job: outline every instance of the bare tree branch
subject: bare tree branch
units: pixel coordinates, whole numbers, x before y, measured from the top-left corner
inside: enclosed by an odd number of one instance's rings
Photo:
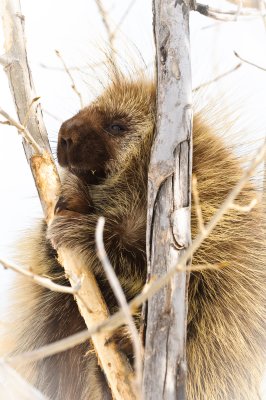
[[[264,67],[262,67],[250,61],[245,59],[239,55],[236,51],[234,51],[234,55],[243,62],[255,67],[263,71],[266,71],[266,68]]]
[[[83,260],[81,256],[67,249],[62,247],[58,250],[59,262],[63,265],[66,272],[70,277],[71,286],[73,284],[71,274],[75,274],[78,277],[83,277],[83,284],[78,293],[84,301],[80,301],[79,297],[75,296],[80,312],[84,319],[89,330],[94,326],[109,319],[109,311],[105,303],[102,295],[98,287],[95,277]],[[127,400],[136,399],[132,388],[133,372],[130,365],[126,359],[118,350],[115,343],[112,340],[112,335],[107,332],[102,331],[92,335],[92,340],[101,365],[111,388],[114,398],[118,400]],[[84,302],[88,306],[84,307]]]
[[[128,6],[123,14],[121,18],[117,24],[115,28],[111,34],[112,38],[114,38],[116,34],[120,27],[123,23],[133,6],[135,4],[136,0],[131,0],[130,4]]]
[[[154,26],[156,50],[157,72],[157,99],[156,132],[152,150],[148,178],[148,193],[147,244],[148,276],[160,276],[165,274],[173,265],[177,265],[181,256],[190,243],[191,239],[190,226],[192,158],[192,96],[189,39],[189,15],[190,9],[187,1],[170,2],[163,0],[154,0]],[[177,275],[173,275],[167,286],[148,301],[147,310],[147,324],[145,340],[144,375],[144,391],[146,400],[166,398],[170,400],[183,399],[185,395],[185,384],[186,372],[185,359],[186,323],[187,305],[186,301],[187,273],[181,270]]]
[[[17,265],[12,264],[0,259],[0,263],[5,269],[9,269],[13,271],[23,275],[29,278],[35,282],[37,284],[53,291],[62,293],[73,294],[77,293],[81,286],[81,281],[79,280],[74,287],[65,286],[56,284],[48,278],[47,277],[43,277]]]
[[[46,130],[42,118],[42,114],[40,104],[37,105],[35,111],[29,118],[27,122],[27,130],[22,124],[27,118],[33,99],[37,98],[28,64],[27,56],[24,39],[24,18],[21,13],[19,1],[2,0],[2,8],[1,8],[5,40],[4,45],[6,53],[3,57],[6,62],[4,68],[7,74],[10,88],[17,110],[18,118],[21,124],[17,127],[22,133],[30,132],[30,139],[24,139],[23,144],[26,156],[31,168],[32,173],[37,184],[36,185],[44,212],[45,218],[49,221],[53,218],[54,206],[56,199],[56,194],[55,187],[59,187],[60,183],[59,177],[51,157],[51,151]],[[45,176],[50,174],[50,179],[44,180],[40,179],[41,176]],[[31,137],[37,143],[38,147],[31,145]],[[7,114],[9,121],[15,122]]]
[[[249,212],[257,205],[258,201],[255,197],[249,204],[245,206],[241,206],[237,204],[233,203],[230,208],[240,212],[244,212],[247,213]]]
[[[195,205],[196,212],[198,225],[199,231],[201,232],[205,230],[204,222],[201,209],[199,195],[197,185],[197,179],[195,175],[193,175],[192,180],[192,192]]]
[[[55,50],[55,53],[60,60],[62,64],[64,69],[68,76],[71,82],[71,87],[73,90],[77,95],[79,99],[81,108],[85,107],[84,106],[84,104],[81,93],[79,92],[77,88],[73,77],[62,56],[59,50]]]
[[[41,276],[36,274],[31,271],[17,265],[9,263],[5,261],[0,259],[0,263],[5,269],[9,269],[22,275],[32,280],[37,284],[50,290],[57,292],[75,295],[87,310],[89,312],[91,312],[82,296],[80,295],[79,291],[82,285],[83,277],[80,278],[80,279],[71,272],[72,287],[55,284],[52,280],[47,277]]]
[[[237,5],[241,2],[242,3],[242,7],[251,8],[258,8],[258,1],[262,1],[260,0],[227,0],[230,2],[234,4],[238,4]],[[261,0],[263,1],[265,0]]]
[[[227,71],[219,75],[213,79],[210,80],[198,86],[193,89],[193,92],[196,92],[201,89],[208,86],[213,83],[214,83],[227,76],[239,69],[242,65],[242,63],[239,63],[234,67]]]
[[[71,71],[77,71],[84,74],[88,74],[87,73],[85,70],[89,67],[90,68],[94,68],[104,65],[104,61],[100,61],[90,64],[88,64],[80,66],[76,66],[68,67],[68,70]],[[39,66],[45,69],[59,71],[65,71],[65,68],[63,67],[53,66],[47,65],[43,63],[40,63]]]
[[[22,123],[23,126],[26,127],[28,123],[29,118],[32,112],[35,112],[35,109],[34,111],[32,110],[34,105],[36,105],[36,104],[40,99],[40,97],[35,97],[30,104],[28,110]]]
[[[43,112],[49,116],[50,117],[57,121],[60,121],[58,122],[62,123],[62,120],[58,117],[49,111],[45,109],[43,109]]]
[[[96,246],[99,258],[107,276],[109,282],[121,308],[123,310],[126,321],[130,330],[134,349],[135,359],[135,374],[136,376],[135,381],[137,392],[137,398],[140,400],[142,399],[141,387],[142,383],[142,357],[143,351],[141,342],[139,334],[132,317],[131,312],[129,307],[124,293],[122,289],[119,281],[109,260],[104,247],[103,238],[103,232],[105,220],[103,217],[100,217],[97,224],[96,231]]]
[[[34,149],[35,153],[39,154],[40,156],[43,152],[43,150],[35,140],[30,133],[26,127],[16,121],[6,112],[1,108],[0,109],[0,114],[7,119],[7,123],[12,126],[16,127],[19,132],[23,137],[28,144]]]
[[[16,127],[22,135],[24,139],[24,149],[29,146],[25,152],[27,158],[30,165],[33,176],[34,177],[46,220],[50,222],[54,215],[54,207],[57,197],[58,190],[60,183],[59,177],[50,152],[50,147],[45,150],[45,149],[40,146],[35,138],[26,127],[16,121],[8,114],[4,110],[0,109],[0,114],[7,118],[7,123],[12,126]],[[24,118],[27,118],[27,111]],[[32,101],[30,101],[29,108],[32,103]],[[34,132],[36,133],[37,127]],[[46,177],[50,177],[47,180]]]
[[[8,14],[14,12],[15,4],[11,3],[11,1],[3,0],[1,9],[3,22],[3,27],[5,38],[4,46],[5,50],[5,54],[1,58],[5,71],[7,74],[11,92],[14,102],[17,106],[17,111],[20,123],[22,124],[29,109],[29,106],[33,99],[37,97],[35,91],[30,71],[27,67],[28,63],[24,40],[24,18],[20,11],[12,15],[12,18],[8,18]],[[38,104],[35,111],[28,122],[27,128],[31,133],[34,132],[34,138],[40,147],[45,149],[49,152],[50,148],[46,130],[42,121],[42,117],[40,105]],[[33,155],[34,148],[24,141],[25,152],[27,153],[29,158]]]
[[[209,5],[202,4],[197,2],[194,10],[205,16],[221,21],[235,21],[240,17],[246,17],[244,18],[250,17],[254,18],[253,17],[257,18],[257,17],[261,16],[261,13],[257,10],[241,8],[240,10],[238,6],[235,10],[223,10],[209,6]]]
[[[115,54],[116,56],[116,51],[114,45],[115,34],[113,34],[110,26],[109,21],[108,15],[102,3],[102,0],[95,0],[95,2],[98,8],[100,14],[108,37],[109,45],[111,51],[110,56],[111,61],[114,66],[116,65],[116,59]]]

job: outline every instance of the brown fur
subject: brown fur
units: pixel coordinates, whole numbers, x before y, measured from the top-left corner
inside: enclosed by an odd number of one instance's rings
[[[54,246],[68,246],[83,254],[89,268],[93,269],[105,298],[112,312],[118,307],[95,253],[94,233],[97,220],[100,215],[106,216],[105,244],[110,260],[118,275],[128,300],[138,293],[146,279],[145,233],[146,223],[147,170],[154,126],[155,90],[153,85],[142,78],[133,82],[120,76],[113,83],[96,101],[63,124],[59,134],[58,155],[59,162],[66,169],[61,197],[58,206],[58,214],[47,234],[44,224],[30,236],[25,239],[24,251],[19,260],[39,274],[48,275],[62,284],[67,284],[48,239],[52,239]],[[187,394],[189,400],[259,400],[258,390],[263,369],[263,337],[265,333],[265,218],[259,205],[249,213],[243,213],[233,210],[229,211],[194,256],[193,263],[198,264],[227,262],[227,266],[221,270],[207,270],[192,273],[189,286],[188,332],[187,344],[188,374]],[[15,291],[17,297],[15,309],[19,320],[15,325],[16,351],[34,348],[66,336],[85,328],[84,323],[71,296],[48,291],[23,278],[19,278]],[[23,371],[43,392],[55,400],[91,400],[110,399],[110,394],[93,352],[88,352],[90,345],[84,344],[71,350],[48,358]],[[212,127],[213,121],[207,122],[203,114],[194,116],[194,138],[193,169],[197,179],[204,220],[208,221],[242,173],[239,161],[226,147],[222,139],[214,135]],[[237,200],[238,204],[247,205],[256,195],[254,187],[249,182]],[[192,236],[198,231],[194,208],[192,212]],[[130,347],[126,339],[125,349],[130,357]],[[123,129],[117,132],[111,125],[120,125]]]

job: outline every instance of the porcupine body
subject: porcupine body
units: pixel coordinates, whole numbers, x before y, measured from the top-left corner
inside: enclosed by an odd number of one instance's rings
[[[48,232],[44,223],[24,240],[20,261],[40,275],[47,275],[62,284],[67,284],[56,258],[56,252],[50,244],[51,238],[55,247],[64,246],[74,249],[82,254],[89,268],[93,270],[106,301],[112,312],[118,307],[95,252],[95,226],[100,215],[106,218],[104,237],[107,253],[129,301],[139,292],[146,280],[146,258],[145,251],[147,176],[150,152],[154,131],[155,107],[155,85],[143,78],[132,81],[121,75],[90,105],[62,124],[58,140],[58,162],[65,169],[61,196],[57,208],[57,215]],[[248,213],[230,209],[193,257],[193,264],[224,264],[220,270],[208,269],[191,273],[189,288],[188,326],[187,343],[188,377],[187,390],[188,400],[259,400],[258,390],[263,369],[263,337],[265,333],[265,219],[261,206],[257,205]],[[16,299],[15,312],[18,316],[14,332],[16,336],[17,351],[28,350],[55,341],[84,329],[85,325],[72,296],[47,290],[20,276],[15,287]],[[112,398],[94,354],[85,343],[72,349],[26,366],[23,372],[42,392],[54,400],[99,400]],[[214,132],[213,121],[203,114],[194,114],[193,172],[197,177],[199,193],[204,221],[208,221],[243,173],[240,162]],[[247,183],[236,201],[241,205],[247,205],[257,195],[252,183]],[[131,347],[127,338],[121,338],[121,348],[131,357]],[[193,205],[192,210],[192,233],[194,237],[197,232],[197,222]]]

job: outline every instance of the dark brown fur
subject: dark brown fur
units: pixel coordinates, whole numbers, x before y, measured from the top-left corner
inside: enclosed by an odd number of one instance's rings
[[[96,101],[63,124],[59,132],[58,151],[59,162],[65,169],[63,187],[54,222],[47,232],[44,225],[27,240],[22,261],[37,273],[51,276],[57,282],[67,284],[49,240],[57,247],[64,245],[82,253],[89,268],[93,269],[107,303],[112,312],[118,307],[96,255],[94,238],[97,219],[102,214],[106,220],[104,238],[107,252],[129,300],[139,292],[146,279],[145,235],[146,219],[147,172],[154,127],[155,89],[153,85],[142,78],[132,82],[120,76],[113,83]],[[263,368],[263,337],[265,333],[265,218],[259,205],[248,214],[230,210],[194,256],[193,264],[199,264],[227,262],[227,266],[221,270],[208,270],[192,273],[189,288],[188,335],[187,345],[188,371],[187,400],[259,400],[258,390]],[[85,327],[72,296],[48,291],[23,278],[18,279],[16,294],[21,303],[15,307],[18,315],[16,347],[18,351],[37,347],[79,331]],[[70,350],[48,358],[24,372],[46,395],[55,400],[97,400],[110,398],[110,394],[96,358],[87,343]],[[208,221],[242,174],[240,163],[213,132],[212,121],[206,122],[203,116],[195,115],[194,120],[194,155],[193,168],[197,178],[204,220]],[[257,194],[249,182],[237,200],[238,204],[247,205]],[[197,225],[194,208],[192,212],[192,234],[196,235]],[[124,350],[130,352],[129,340],[125,340]]]

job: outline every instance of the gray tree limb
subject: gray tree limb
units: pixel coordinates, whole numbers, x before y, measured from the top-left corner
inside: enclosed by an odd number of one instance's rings
[[[180,258],[191,242],[190,225],[192,156],[191,149],[192,109],[192,98],[189,35],[189,7],[186,1],[176,1],[154,0],[154,28],[157,56],[157,129],[154,145],[152,150],[149,174],[148,217],[147,240],[148,268],[149,276],[161,276],[178,263]],[[186,300],[187,276],[186,272],[182,271],[173,276],[169,284],[161,290],[148,301],[147,312],[147,322],[144,367],[144,391],[146,400],[156,400],[167,399],[180,400],[185,398],[185,384],[186,366],[185,361],[186,319],[187,309]]]

